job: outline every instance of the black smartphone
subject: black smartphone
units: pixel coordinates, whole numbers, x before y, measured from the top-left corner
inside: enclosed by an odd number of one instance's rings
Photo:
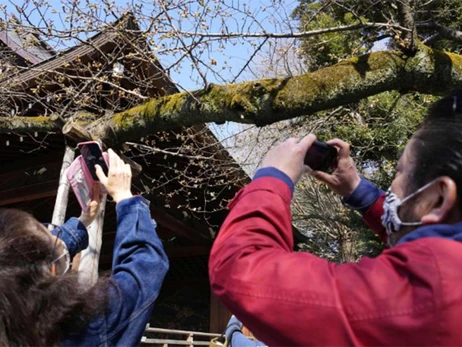
[[[99,181],[98,176],[97,178],[96,172],[95,165],[100,165],[102,169],[106,176],[108,175],[108,168],[103,156],[101,148],[97,142],[87,142],[79,146],[81,154],[84,160],[86,165],[89,170],[92,177],[95,181]]]
[[[312,145],[308,150],[305,156],[304,163],[309,166],[312,170],[328,172],[327,171],[334,166],[335,161],[337,157],[337,150],[335,147],[319,141],[315,141]]]

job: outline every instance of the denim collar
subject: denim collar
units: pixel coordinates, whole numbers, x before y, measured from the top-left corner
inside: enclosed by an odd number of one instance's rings
[[[437,237],[462,242],[462,222],[460,222],[451,225],[447,224],[436,224],[426,225],[418,228],[408,234],[404,235],[397,243],[397,245],[410,241],[411,241],[426,237]]]

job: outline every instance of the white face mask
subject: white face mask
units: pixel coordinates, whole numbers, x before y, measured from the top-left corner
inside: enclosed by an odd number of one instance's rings
[[[51,264],[57,264],[56,269],[56,274],[57,276],[61,276],[68,272],[68,271],[70,267],[70,254],[66,245],[61,239],[57,239],[62,243],[63,253],[51,262],[53,263]]]
[[[421,221],[417,222],[402,222],[398,214],[399,207],[406,201],[410,199],[432,185],[436,180],[433,180],[405,198],[401,200],[391,191],[391,187],[387,190],[385,199],[383,204],[384,214],[381,216],[382,224],[384,227],[388,236],[388,243],[391,247],[390,240],[390,236],[394,233],[400,231],[402,226],[418,226],[423,224]]]

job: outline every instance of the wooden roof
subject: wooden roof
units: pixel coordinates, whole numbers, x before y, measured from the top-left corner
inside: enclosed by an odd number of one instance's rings
[[[17,18],[13,16],[8,22],[2,21],[0,18],[0,22],[5,27],[5,31],[0,31],[0,42],[9,49],[10,53],[17,56],[25,65],[37,64],[55,55],[56,53],[48,44],[41,39],[36,31],[30,28],[27,28],[21,24]]]
[[[96,53],[106,52],[112,47],[107,47],[120,39],[122,35],[129,33],[134,36],[141,31],[132,14],[129,12],[100,32],[96,34],[88,40],[65,51],[56,54],[45,60],[33,59],[30,53],[24,52],[28,57],[32,58],[31,62],[35,62],[32,68],[23,70],[12,76],[6,76],[0,84],[0,86],[11,88],[30,86],[35,84],[37,78],[44,74],[64,68],[77,59],[85,59],[85,57],[91,58]],[[168,88],[169,94],[178,91],[173,83],[164,75],[159,76],[159,83],[164,88]],[[159,62],[157,60],[155,70],[163,70]],[[143,49],[149,49],[147,45],[144,45]]]

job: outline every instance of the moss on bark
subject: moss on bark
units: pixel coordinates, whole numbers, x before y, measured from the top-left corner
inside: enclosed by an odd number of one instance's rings
[[[319,111],[358,101],[366,97],[390,90],[413,91],[424,93],[441,94],[457,87],[462,87],[462,55],[437,51],[420,44],[414,56],[405,56],[401,51],[391,51],[377,52],[352,58],[336,65],[303,75],[284,79],[268,79],[228,85],[211,85],[205,89],[189,93],[185,92],[154,99],[123,112],[103,118],[91,123],[86,119],[82,119],[82,124],[87,124],[87,129],[94,138],[100,138],[109,144],[137,139],[160,130],[209,122],[221,123],[228,121],[256,124],[260,126],[300,116],[307,116]],[[56,130],[56,126],[45,117],[22,118],[13,116],[11,119],[0,120],[0,132],[14,131],[19,132]]]

